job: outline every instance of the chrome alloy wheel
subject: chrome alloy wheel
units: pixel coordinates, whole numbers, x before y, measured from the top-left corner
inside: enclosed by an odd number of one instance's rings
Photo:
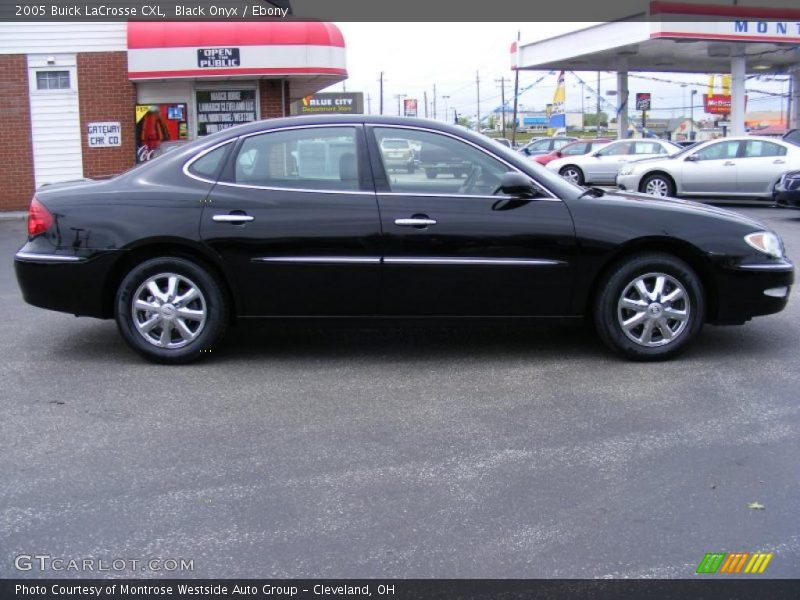
[[[626,336],[637,344],[646,347],[654,347],[665,346],[672,343],[686,330],[691,310],[691,303],[687,291],[677,279],[664,273],[649,273],[638,277],[625,286],[617,305],[617,315],[619,324]]]
[[[658,178],[653,178],[646,183],[645,190],[646,194],[659,197],[665,197],[669,195],[669,188],[668,184],[665,180]]]
[[[580,175],[576,168],[567,168],[562,173],[562,177],[567,180],[573,183],[578,184],[580,180]]]
[[[151,344],[160,348],[173,349],[184,347],[195,339],[202,331],[206,323],[207,309],[205,298],[197,285],[184,276],[173,273],[160,273],[149,278],[140,285],[133,297],[131,313],[135,327],[141,336]]]

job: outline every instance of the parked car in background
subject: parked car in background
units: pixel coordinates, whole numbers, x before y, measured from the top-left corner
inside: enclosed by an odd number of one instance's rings
[[[800,146],[800,129],[792,129],[787,131],[782,138],[783,141],[791,143]]]
[[[414,173],[416,169],[414,152],[408,141],[404,139],[383,139],[381,145],[385,157],[387,170],[403,170],[409,173]]]
[[[512,149],[513,147],[512,141],[505,138],[492,138],[495,142],[505,147]]]
[[[519,151],[526,156],[533,156],[547,154],[553,151],[558,150],[570,143],[578,139],[574,137],[560,136],[562,137],[553,137],[535,138],[520,148]]]
[[[540,164],[545,165],[552,161],[563,157],[584,155],[598,150],[603,146],[611,142],[611,139],[601,138],[595,139],[583,139],[566,144],[559,149],[554,150],[546,154],[537,155],[532,157],[534,161]]]
[[[758,197],[772,199],[776,183],[786,171],[800,168],[800,147],[780,139],[765,137],[744,136],[707,141],[686,149],[676,155],[630,163],[621,167],[616,184],[623,190],[637,191],[657,196],[705,196]]]
[[[681,151],[681,147],[674,143],[666,140],[649,139],[632,139],[615,141],[589,154],[559,158],[548,163],[547,168],[556,172],[566,179],[579,185],[592,184],[599,184],[612,185],[616,183],[618,169],[627,162],[655,157],[665,157]]]
[[[209,356],[234,318],[361,317],[494,318],[592,319],[603,342],[630,359],[653,360],[675,356],[698,335],[704,323],[740,324],[756,316],[780,312],[786,305],[795,274],[778,235],[759,222],[733,212],[686,202],[581,188],[480,135],[455,126],[420,119],[355,115],[317,115],[247,123],[204,137],[109,180],[56,184],[37,190],[30,205],[26,241],[13,258],[24,300],[35,306],[85,316],[116,319],[119,332],[132,349],[153,361],[175,364]],[[385,140],[403,140],[449,164],[464,164],[468,177],[429,180],[418,173],[387,173],[392,147]]]
[[[783,174],[775,187],[774,196],[775,204],[779,207],[800,209],[800,170],[795,170]]]

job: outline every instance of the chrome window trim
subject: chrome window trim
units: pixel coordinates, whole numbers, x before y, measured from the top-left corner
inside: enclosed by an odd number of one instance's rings
[[[184,163],[183,171],[186,176],[202,182],[231,187],[272,191],[350,195],[376,195],[375,191],[352,190],[354,191],[268,186],[262,186],[232,182],[210,180],[193,174],[188,170],[192,163],[212,151],[224,145],[254,136],[288,130],[305,129],[313,129],[335,127],[356,127],[360,126],[418,130],[447,136],[470,145],[492,158],[501,162],[514,171],[522,174],[530,179],[541,189],[551,196],[548,198],[537,198],[532,200],[559,202],[564,201],[551,190],[502,158],[470,141],[452,134],[434,129],[417,126],[403,125],[387,125],[359,122],[346,122],[340,123],[301,125],[295,125],[271,128],[245,134],[221,142],[201,152]],[[396,196],[471,198],[496,199],[514,199],[514,197],[459,194],[436,194],[392,192],[377,192],[377,195]]]
[[[404,129],[421,131],[446,136],[471,146],[482,152],[491,158],[504,164],[512,170],[523,175],[533,182],[536,186],[550,194],[552,200],[560,202],[562,201],[554,192],[522,171],[517,167],[500,156],[493,154],[488,150],[471,141],[447,132],[415,125],[405,125],[366,123],[367,128]],[[458,194],[453,195],[437,194],[432,194],[429,196],[462,197],[474,197],[483,198],[490,197],[494,198],[494,196]],[[397,192],[379,192],[380,195],[425,196],[420,194]]]
[[[26,261],[51,262],[81,262],[86,260],[86,258],[82,257],[68,255],[48,254],[44,254],[22,251],[18,251],[15,255],[15,259]]]
[[[217,183],[216,181],[201,177],[190,172],[189,169],[192,164],[209,153],[223,146],[236,142],[239,138],[232,138],[214,145],[204,150],[200,153],[192,157],[184,163],[182,170],[184,175],[201,182],[213,184]]]

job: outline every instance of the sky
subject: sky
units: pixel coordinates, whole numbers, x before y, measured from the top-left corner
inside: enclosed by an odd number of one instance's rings
[[[347,91],[364,91],[366,112],[368,103],[374,115],[379,111],[379,74],[384,71],[384,113],[397,114],[399,93],[419,100],[419,115],[424,117],[423,94],[426,90],[431,105],[435,83],[437,92],[437,117],[443,118],[445,103],[451,116],[453,107],[461,114],[475,116],[477,105],[475,80],[477,71],[480,78],[481,115],[501,105],[500,78],[506,78],[506,99],[513,99],[513,73],[510,67],[510,46],[520,32],[523,43],[536,41],[592,25],[595,23],[344,23],[337,23],[344,36],[347,47],[348,80],[344,84]],[[655,73],[647,75],[696,85],[681,88],[679,83],[662,83],[629,77],[630,99],[638,92],[651,92],[653,106],[652,117],[670,117],[688,114],[689,92],[693,88],[698,91],[695,101],[695,119],[703,118],[702,95],[705,91],[706,76]],[[556,83],[556,74],[548,76],[520,97],[519,103],[531,109],[543,110],[546,103],[551,102]],[[567,110],[579,112],[581,108],[581,87],[574,78],[566,75]],[[780,110],[781,100],[751,93],[748,102],[748,110]],[[788,85],[783,82],[752,80],[747,87],[787,93]],[[601,76],[601,89],[605,98],[614,102],[605,92],[616,88],[616,74],[603,72]],[[536,82],[545,72],[521,71],[520,90]],[[596,86],[597,72],[577,73],[592,86]],[[595,98],[587,99],[583,96],[586,112],[594,112]],[[326,91],[341,91],[344,87],[339,83]]]

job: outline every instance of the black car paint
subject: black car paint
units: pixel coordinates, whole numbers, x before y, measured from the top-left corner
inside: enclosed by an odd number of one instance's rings
[[[202,262],[225,283],[238,317],[355,316],[490,316],[577,317],[585,315],[600,278],[618,257],[657,248],[687,259],[701,277],[710,297],[708,321],[737,324],[757,315],[781,311],[788,299],[767,297],[762,290],[793,283],[792,264],[760,254],[743,242],[744,235],[767,228],[736,213],[684,201],[621,193],[581,198],[582,190],[540,166],[480,135],[448,125],[410,118],[315,116],[273,120],[235,127],[194,142],[110,180],[49,186],[38,191],[36,196],[56,217],[52,230],[28,240],[21,252],[77,257],[81,261],[65,263],[17,258],[14,265],[25,300],[33,305],[93,317],[112,318],[114,292],[125,272],[140,259],[156,255],[181,254]],[[202,151],[245,134],[291,126],[345,123],[363,125],[360,152],[367,148],[374,156],[359,158],[373,176],[361,182],[361,193],[329,194],[252,189],[216,184],[185,175],[184,164]],[[376,144],[369,134],[369,125],[419,127],[458,137],[494,155],[538,182],[545,191],[540,198],[419,197],[386,193],[386,176],[374,155]],[[448,264],[397,264],[387,259],[422,257],[436,258],[543,259],[543,267]],[[358,256],[378,260],[361,264],[263,264],[254,258],[289,256]],[[238,225],[212,223],[210,215],[242,210],[258,218],[250,224]],[[438,220],[437,226],[423,229],[396,228],[392,220],[422,214]],[[773,267],[747,271],[746,264]]]
[[[785,173],[781,178],[775,188],[774,193],[774,200],[777,207],[786,208],[800,209],[800,170],[796,170]]]

